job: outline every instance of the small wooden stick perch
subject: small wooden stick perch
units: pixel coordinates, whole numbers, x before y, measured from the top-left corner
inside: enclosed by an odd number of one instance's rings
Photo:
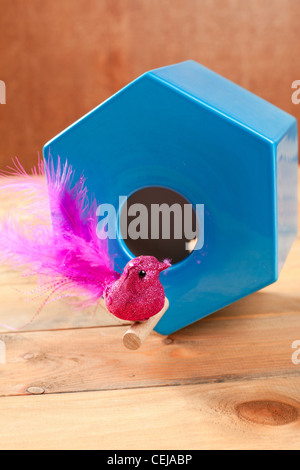
[[[140,347],[151,332],[168,309],[169,307],[169,302],[167,298],[165,298],[165,303],[163,309],[159,313],[154,316],[143,322],[137,322],[133,323],[127,332],[123,336],[123,343],[126,348],[132,350],[136,350]]]

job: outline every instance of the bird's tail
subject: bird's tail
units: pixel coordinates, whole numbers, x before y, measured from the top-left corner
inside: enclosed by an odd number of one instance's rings
[[[82,306],[95,305],[103,294],[105,286],[120,276],[115,272],[108,251],[107,241],[97,237],[97,218],[96,214],[97,204],[95,198],[89,198],[83,175],[76,181],[75,172],[67,162],[62,164],[59,157],[56,166],[51,155],[46,162],[40,161],[29,175],[16,158],[13,162],[13,166],[0,174],[0,192],[14,201],[13,206],[21,204],[23,216],[16,216],[14,208],[0,222],[0,261],[34,275],[38,275],[40,291],[48,293],[48,297],[60,296],[67,292],[69,296],[82,297]]]

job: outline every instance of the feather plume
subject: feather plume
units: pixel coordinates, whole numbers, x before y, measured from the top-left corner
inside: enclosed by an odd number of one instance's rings
[[[16,197],[24,196],[26,200],[23,210],[29,215],[40,221],[38,225],[32,222],[29,217],[21,222],[12,212],[0,222],[0,262],[8,263],[15,268],[21,268],[30,274],[38,275],[40,280],[39,292],[47,292],[48,296],[45,302],[49,301],[53,295],[62,297],[66,292],[68,296],[82,297],[82,306],[95,305],[103,294],[105,287],[118,279],[119,275],[113,268],[108,252],[107,240],[100,239],[97,235],[97,218],[96,213],[97,203],[94,198],[89,198],[83,175],[76,181],[74,171],[67,161],[63,165],[59,159],[55,166],[52,156],[46,162],[40,161],[29,176],[16,158],[11,169],[1,174],[2,184],[0,190]],[[47,215],[51,210],[51,224],[47,223]]]

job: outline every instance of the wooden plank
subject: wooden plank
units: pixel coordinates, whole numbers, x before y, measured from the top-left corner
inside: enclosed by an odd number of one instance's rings
[[[47,393],[52,393],[144,387],[175,384],[205,383],[239,379],[244,377],[277,376],[284,374],[295,375],[296,369],[292,362],[292,343],[299,338],[299,313],[295,314],[286,313],[284,321],[277,321],[272,317],[236,319],[203,322],[196,326],[177,333],[174,337],[165,339],[155,334],[151,335],[138,353],[125,350],[122,344],[123,327],[56,331],[1,335],[0,339],[6,343],[7,361],[6,365],[0,365],[0,396],[25,394],[30,387],[40,387]]]
[[[101,392],[6,398],[0,399],[0,449],[51,449],[58,450],[97,449],[116,450],[121,449],[146,450],[181,449],[300,449],[300,405],[299,401],[300,377],[229,382],[228,383],[210,384]]]
[[[24,394],[29,387],[40,387],[47,393],[144,387],[174,384],[184,384],[214,382],[229,380],[237,380],[243,377],[293,375],[298,372],[291,359],[293,342],[300,339],[300,298],[299,289],[300,267],[300,238],[298,238],[278,283],[248,297],[166,338],[153,332],[138,354],[124,349],[122,343],[122,336],[126,327],[90,328],[1,334],[0,339],[6,343],[7,357],[7,364],[0,366],[0,395],[4,396]]]

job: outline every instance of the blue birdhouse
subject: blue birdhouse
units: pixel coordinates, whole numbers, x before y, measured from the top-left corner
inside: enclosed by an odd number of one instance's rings
[[[169,334],[218,310],[276,281],[297,233],[297,172],[298,158],[297,125],[295,118],[244,89],[193,61],[188,61],[148,72],[127,86],[45,145],[43,154],[68,160],[79,174],[83,172],[87,179],[87,186],[100,203],[112,204],[120,217],[119,196],[134,197],[148,188],[155,198],[161,189],[161,198],[173,194],[193,205],[204,209],[200,228],[202,243],[192,247],[184,256],[175,257],[176,261],[161,279],[171,306],[158,324],[156,331],[163,334]],[[128,243],[121,236],[109,241],[109,250],[115,257],[116,265],[123,267],[135,254],[134,239]],[[165,257],[173,257],[168,252],[168,245],[165,245]],[[160,240],[156,240],[156,248],[160,246]]]

